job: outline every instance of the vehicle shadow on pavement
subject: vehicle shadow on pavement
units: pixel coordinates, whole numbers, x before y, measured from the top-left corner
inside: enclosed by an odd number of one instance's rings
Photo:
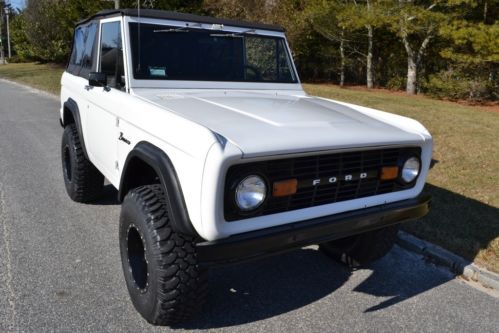
[[[259,261],[216,269],[210,276],[210,295],[202,313],[180,327],[187,329],[210,329],[240,325],[273,317],[295,310],[317,301],[333,293],[345,284],[355,272],[344,266],[330,259],[315,249],[307,248]],[[435,267],[426,263],[423,258],[396,247],[382,259],[364,268],[372,272],[370,276],[363,280],[353,291],[380,297],[379,304],[366,308],[363,313],[380,310],[432,289],[454,278],[451,273],[436,271]],[[374,303],[379,301],[376,297]],[[358,274],[366,274],[365,271]]]
[[[407,252],[395,246],[394,249],[381,260],[373,263],[368,268],[373,271],[370,276],[353,289],[353,291],[384,298],[379,304],[367,308],[364,312],[373,312],[384,309],[391,306],[437,287],[453,279],[454,275],[448,271],[440,270],[434,266],[427,263],[423,257],[413,253]]]
[[[350,270],[332,261],[316,250],[310,248],[306,248],[281,255],[247,263],[229,266],[215,269],[210,272],[210,292],[207,304],[205,304],[203,312],[180,327],[187,329],[205,329],[225,327],[243,324],[268,318],[288,312],[314,302],[330,294],[340,287],[347,281],[351,274]]]
[[[118,192],[114,187],[114,186],[110,184],[105,184],[101,195],[94,201],[89,203],[89,204],[96,205],[105,205],[103,206],[112,205],[119,205],[120,203],[118,200]]]

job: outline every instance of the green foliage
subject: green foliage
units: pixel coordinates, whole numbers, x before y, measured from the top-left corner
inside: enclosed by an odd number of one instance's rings
[[[438,51],[440,56],[447,60],[446,66],[439,73],[429,76],[425,89],[427,93],[439,98],[460,99],[467,99],[472,101],[497,100],[499,88],[497,77],[497,72],[499,65],[499,23],[497,15],[499,11],[499,2],[484,0],[448,0],[450,19],[440,26],[439,35],[444,41]]]
[[[12,21],[11,30],[13,45],[19,57],[26,60],[37,60],[45,62],[55,62],[64,63],[70,52],[74,23],[87,17],[104,8],[107,4],[101,1],[83,0],[28,0],[26,4],[26,8]]]
[[[366,84],[368,44],[368,26],[373,30],[372,69],[375,85],[401,90],[407,81],[409,57],[416,63],[418,90],[440,98],[480,100],[497,98],[499,59],[499,1],[493,0],[267,0],[121,0],[122,7],[136,8],[139,1],[142,8],[150,8],[172,10],[281,25],[285,28],[300,75],[302,80],[339,82],[343,71],[346,84]],[[18,13],[12,12],[10,26],[13,49],[19,60],[36,60],[44,62],[66,62],[70,51],[74,23],[93,14],[99,10],[113,8],[114,4],[108,1],[86,0],[27,0],[25,9]],[[3,40],[6,40],[5,29],[2,29]],[[5,5],[5,0],[0,0],[0,7]],[[1,28],[5,25],[5,20],[0,20]]]
[[[26,59],[21,58],[17,55],[15,54],[13,55],[12,56],[12,57],[8,59],[8,62],[9,64],[24,63],[26,62]]]
[[[25,15],[21,13],[22,14],[18,15],[11,20],[11,37],[13,45],[14,50],[20,60],[28,61],[34,58],[29,40],[28,39],[25,32],[26,30],[26,22]]]
[[[499,21],[491,25],[486,25],[482,23],[474,23],[463,20],[456,20],[444,26],[440,30],[440,34],[444,37],[449,39],[453,42],[441,51],[441,55],[446,58],[459,62],[470,63],[494,62],[499,63]]]
[[[497,100],[499,97],[498,92],[499,86],[490,78],[471,76],[458,69],[459,70],[450,69],[434,74],[430,75],[427,81],[423,85],[423,89],[431,96],[442,99],[457,100],[467,100],[471,102],[482,102],[486,100]]]
[[[394,76],[387,81],[386,87],[391,90],[404,90],[406,86],[406,77],[402,76]]]

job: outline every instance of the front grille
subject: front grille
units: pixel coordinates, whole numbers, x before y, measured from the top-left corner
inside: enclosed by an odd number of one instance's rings
[[[224,210],[226,220],[230,221],[333,203],[403,190],[414,186],[414,184],[405,185],[396,180],[379,180],[380,169],[385,166],[399,166],[406,157],[415,155],[420,156],[421,148],[393,148],[350,152],[282,159],[251,163],[232,166],[228,171],[225,189]],[[256,211],[246,213],[239,211],[234,201],[234,189],[239,181],[246,175],[256,173],[266,178],[269,190],[266,202]],[[283,197],[272,197],[271,192],[273,182],[292,178],[298,179],[298,190],[294,195]],[[329,183],[328,180],[333,176],[337,178],[335,183]],[[320,179],[320,184],[314,186],[312,181]],[[344,180],[346,175],[353,175],[351,180]]]

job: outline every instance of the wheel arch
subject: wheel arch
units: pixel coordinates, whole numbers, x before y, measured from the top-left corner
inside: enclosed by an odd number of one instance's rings
[[[172,228],[177,232],[192,236],[199,237],[190,220],[180,182],[173,164],[168,156],[159,148],[149,142],[141,141],[129,153],[124,164],[119,187],[118,200],[122,202],[127,193],[132,189],[139,186],[159,183],[163,186],[167,199],[167,204],[172,224]]]
[[[86,159],[89,159],[87,152],[84,138],[83,133],[81,119],[79,109],[77,103],[73,99],[69,98],[63,105],[63,116],[61,120],[61,125],[64,127],[74,123],[77,129],[84,155]]]

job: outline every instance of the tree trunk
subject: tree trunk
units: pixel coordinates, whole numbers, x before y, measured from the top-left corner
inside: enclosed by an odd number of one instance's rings
[[[4,46],[1,40],[3,35],[2,34],[3,16],[3,7],[0,7],[0,45],[0,64],[5,64],[4,50]]]
[[[372,90],[373,86],[373,72],[372,63],[373,55],[372,51],[373,47],[373,28],[371,24],[366,25],[366,26],[368,33],[368,48],[366,60],[366,74],[367,88]],[[371,1],[367,0],[366,3],[368,15],[370,16],[371,12],[371,7],[370,2]]]
[[[487,19],[488,5],[488,1],[484,1],[483,19],[483,23],[486,24],[487,24]]]
[[[407,78],[406,89],[406,93],[410,95],[415,95],[417,92],[417,71],[418,67],[421,63],[426,49],[431,39],[432,39],[435,28],[435,24],[430,24],[426,32],[426,35],[419,48],[417,51],[411,47],[411,45],[409,42],[407,28],[406,29],[407,24],[410,20],[406,14],[405,19],[401,20],[400,31],[402,41],[407,54],[408,64]],[[435,5],[433,5],[428,8],[430,9]],[[402,4],[402,0],[398,1]]]
[[[408,64],[407,79],[406,90],[407,94],[414,95],[416,94],[417,80],[417,64],[416,60],[413,55],[408,55]]]
[[[373,68],[372,64],[373,54],[373,28],[371,25],[367,25],[368,35],[368,49],[366,62],[367,88],[369,89],[373,88]]]
[[[407,36],[404,31],[402,37],[402,41],[406,50],[407,56],[408,69],[407,72],[406,93],[412,95],[416,94],[417,74],[417,56],[408,41]]]
[[[340,86],[342,87],[344,86],[345,76],[345,61],[344,42],[344,30],[341,31],[340,48],[340,58],[341,56],[340,65]]]

